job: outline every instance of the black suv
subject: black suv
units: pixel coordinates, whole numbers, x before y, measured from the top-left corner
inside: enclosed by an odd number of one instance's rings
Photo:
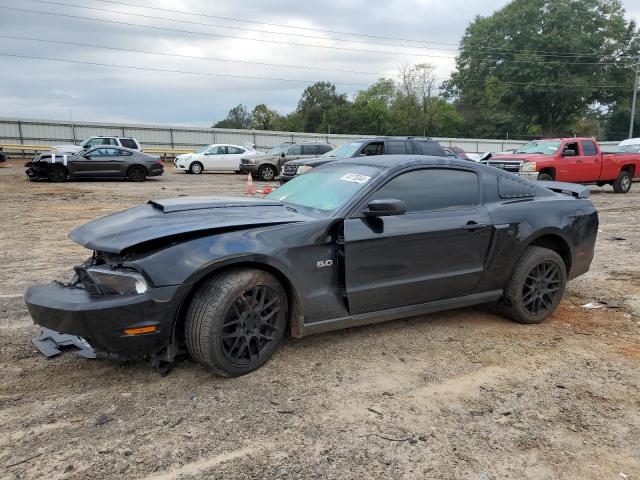
[[[340,159],[357,157],[361,156],[405,154],[439,156],[444,157],[448,155],[437,141],[430,138],[420,137],[375,137],[377,138],[361,139],[349,141],[319,157],[302,160],[292,160],[284,163],[279,179],[281,184],[318,166]]]

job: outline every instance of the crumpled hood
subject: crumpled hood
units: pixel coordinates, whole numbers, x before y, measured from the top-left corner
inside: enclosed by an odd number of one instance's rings
[[[239,197],[181,197],[171,199],[157,200],[91,221],[71,231],[69,235],[70,239],[92,250],[118,254],[131,247],[154,240],[190,233],[199,232],[215,233],[216,230],[231,228],[247,228],[268,225],[312,221],[313,218],[288,210],[282,203],[263,199]]]

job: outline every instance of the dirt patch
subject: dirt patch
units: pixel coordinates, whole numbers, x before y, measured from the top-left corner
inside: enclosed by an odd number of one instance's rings
[[[169,170],[165,176],[141,184],[122,182],[27,183],[19,166],[0,168],[1,253],[0,296],[0,477],[9,479],[72,478],[208,479],[213,478],[472,478],[477,479],[618,478],[638,479],[640,468],[640,292],[638,286],[640,255],[639,213],[640,183],[627,195],[612,195],[607,187],[594,190],[593,200],[599,208],[601,224],[592,271],[570,283],[566,297],[554,316],[539,326],[518,325],[501,317],[488,307],[471,308],[287,341],[268,364],[250,375],[232,380],[213,377],[188,360],[179,362],[168,377],[161,377],[142,362],[123,365],[65,355],[47,361],[29,343],[36,332],[21,298],[30,283],[69,278],[72,266],[84,260],[90,253],[67,239],[68,231],[88,220],[156,198],[184,195],[243,194],[246,177],[233,175],[183,175]],[[623,308],[586,310],[583,303],[614,300]]]

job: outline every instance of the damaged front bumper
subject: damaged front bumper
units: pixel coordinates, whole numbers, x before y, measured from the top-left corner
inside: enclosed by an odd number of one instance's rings
[[[29,162],[24,165],[26,168],[25,172],[29,180],[33,180],[46,179],[48,174],[47,166],[38,165],[38,162]]]
[[[94,356],[104,358],[129,359],[142,358],[160,354],[172,342],[174,322],[181,299],[188,289],[186,285],[151,288],[142,295],[127,296],[115,295],[95,295],[80,287],[53,282],[48,284],[34,285],[27,290],[25,300],[34,323],[44,328],[32,342],[42,353],[49,356],[58,354],[61,347],[78,347],[85,357],[91,358],[89,351],[94,349]]]

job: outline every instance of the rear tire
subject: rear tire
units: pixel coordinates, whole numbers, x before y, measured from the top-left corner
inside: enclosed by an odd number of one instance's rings
[[[505,291],[504,306],[505,314],[518,323],[529,324],[536,324],[541,322],[553,313],[559,304],[564,294],[566,283],[566,268],[563,260],[556,252],[542,247],[533,246],[528,248],[515,265],[513,273]]]
[[[61,165],[54,164],[49,167],[48,175],[47,173],[47,178],[51,181],[56,183],[63,182],[66,180],[68,173],[67,169]]]
[[[538,181],[553,181],[553,177],[550,174],[546,173],[540,173],[537,178]]]
[[[624,170],[620,172],[618,177],[613,184],[613,189],[615,193],[626,193],[630,190],[632,182],[632,176],[628,171]]]
[[[135,182],[144,182],[147,176],[147,172],[145,168],[139,165],[133,165],[128,169],[127,173],[127,177],[130,181]]]
[[[273,181],[277,175],[276,169],[271,165],[265,165],[261,166],[258,172],[258,176],[260,180],[265,181]]]
[[[244,375],[262,366],[277,349],[283,337],[287,323],[287,299],[286,292],[276,278],[264,271],[249,268],[224,272],[209,279],[197,290],[187,310],[185,326],[185,338],[188,350],[193,359],[214,373],[229,377]]]
[[[201,174],[203,170],[203,165],[199,162],[192,162],[189,167],[189,172],[193,174]]]

